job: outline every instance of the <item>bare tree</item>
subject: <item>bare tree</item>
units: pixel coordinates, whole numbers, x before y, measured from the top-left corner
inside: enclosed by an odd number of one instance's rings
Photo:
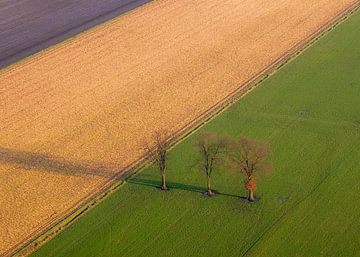
[[[272,172],[272,165],[268,162],[268,158],[270,153],[268,144],[264,142],[249,138],[245,137],[241,137],[232,143],[231,149],[229,152],[229,158],[231,166],[245,175],[246,179],[245,186],[248,191],[248,201],[254,201],[254,193],[256,190],[256,185],[255,174],[260,173]]]
[[[207,182],[207,192],[206,192],[208,196],[212,196],[214,194],[211,189],[211,176],[214,169],[217,165],[221,164],[225,153],[228,140],[226,136],[219,136],[213,132],[206,132],[199,136],[197,143],[195,145],[199,153],[199,158],[197,162],[201,170],[205,173]]]
[[[167,190],[166,181],[166,174],[167,166],[168,152],[170,145],[170,139],[169,132],[167,131],[158,131],[153,134],[153,135],[151,144],[146,145],[146,150],[149,156],[150,160],[154,162],[158,168],[160,172],[161,178],[161,189],[163,190]]]

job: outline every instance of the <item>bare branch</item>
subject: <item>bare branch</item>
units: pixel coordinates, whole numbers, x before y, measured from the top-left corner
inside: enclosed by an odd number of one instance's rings
[[[150,144],[146,144],[145,146],[145,150],[147,153],[150,159],[158,168],[162,177],[162,180],[161,187],[164,191],[165,190],[167,189],[166,184],[165,175],[167,167],[168,152],[170,145],[170,133],[167,131],[158,131],[153,134],[152,141]]]
[[[267,173],[272,171],[272,167],[268,160],[270,153],[269,146],[265,142],[245,137],[241,137],[232,143],[230,148],[229,157],[230,164],[233,169],[237,170],[245,175],[247,180],[245,184],[246,187],[249,191],[249,200],[254,202],[254,192],[256,189],[256,181],[254,176],[258,173]]]
[[[205,132],[199,136],[198,140],[195,146],[197,148],[201,158],[198,161],[198,165],[205,174],[207,179],[207,192],[208,196],[214,195],[212,194],[210,182],[211,175],[216,165],[221,164],[224,158],[224,155],[226,151],[229,140],[228,140],[227,136],[219,136],[213,132]]]

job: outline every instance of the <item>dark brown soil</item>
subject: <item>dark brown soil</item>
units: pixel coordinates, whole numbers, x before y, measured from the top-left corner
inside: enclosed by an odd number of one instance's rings
[[[0,69],[25,57],[35,53],[51,45],[58,43],[87,29],[135,8],[152,0],[79,0],[75,1],[69,0],[54,0],[50,1],[46,0],[5,0],[0,2]]]

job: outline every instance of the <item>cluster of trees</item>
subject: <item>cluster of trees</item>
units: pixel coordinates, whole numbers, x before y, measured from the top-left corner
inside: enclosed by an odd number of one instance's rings
[[[236,139],[232,139],[225,135],[218,135],[213,132],[205,132],[199,136],[194,146],[198,153],[198,158],[196,161],[196,165],[200,171],[204,172],[206,176],[206,182],[207,188],[206,195],[210,197],[214,195],[211,186],[211,177],[214,170],[218,169],[222,166],[237,171],[245,176],[245,186],[248,191],[248,201],[255,201],[254,193],[256,190],[257,185],[255,177],[256,174],[270,172],[272,167],[268,160],[269,158],[269,147],[265,142],[242,136]],[[161,176],[161,190],[167,190],[166,181],[166,173],[168,156],[168,152],[170,145],[170,140],[169,133],[162,131],[154,134],[152,143],[146,147],[149,156],[159,169]]]

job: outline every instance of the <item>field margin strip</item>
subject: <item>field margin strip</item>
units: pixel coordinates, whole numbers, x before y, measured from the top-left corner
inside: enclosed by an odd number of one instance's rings
[[[357,1],[324,24],[308,37],[297,44],[276,60],[270,65],[259,72],[254,76],[211,107],[189,123],[175,132],[170,139],[172,148],[173,147],[183,141],[207,123],[229,108],[234,103],[257,87],[262,82],[278,70],[291,61],[349,17],[360,9],[360,1]],[[128,179],[137,174],[149,166],[148,156],[145,156],[131,163],[126,167],[117,173],[109,180],[95,190],[91,192],[61,214],[54,217],[16,245],[5,252],[3,256],[25,256],[35,251],[42,245],[54,237],[68,227],[82,215],[102,201],[110,194],[124,185]]]

